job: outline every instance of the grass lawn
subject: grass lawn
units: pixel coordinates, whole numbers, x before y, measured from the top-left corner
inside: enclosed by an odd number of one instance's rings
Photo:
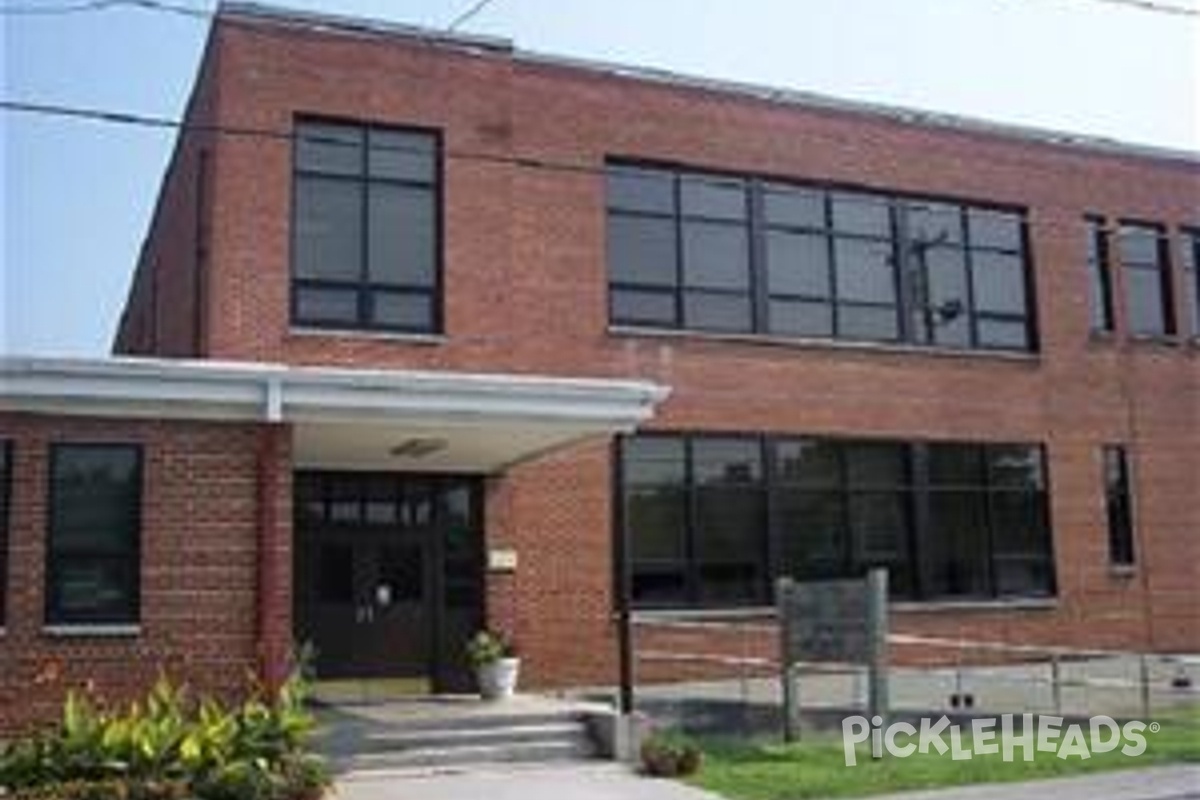
[[[1137,757],[1124,756],[1119,749],[1085,758],[1060,759],[1052,752],[1036,752],[1032,762],[1023,761],[1023,749],[1017,749],[1013,761],[1005,762],[1001,755],[975,755],[972,759],[953,761],[950,752],[942,755],[932,750],[898,759],[885,753],[883,759],[871,759],[869,745],[859,745],[856,767],[846,767],[840,735],[827,735],[791,745],[704,741],[704,768],[689,782],[734,800],[799,800],[803,798],[853,797],[904,790],[977,783],[1028,780],[1114,769],[1143,767],[1182,762],[1200,762],[1200,712],[1158,717],[1162,729],[1155,733],[1145,732],[1146,751]],[[964,747],[969,747],[969,728],[964,729]],[[900,736],[900,744],[909,740]]]

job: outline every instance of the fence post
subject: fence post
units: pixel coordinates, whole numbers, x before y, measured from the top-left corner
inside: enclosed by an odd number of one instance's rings
[[[783,738],[785,742],[794,742],[800,738],[800,731],[798,701],[796,694],[794,667],[792,661],[790,629],[790,612],[793,583],[790,578],[781,578],[776,583],[777,617],[779,628],[779,655],[782,703],[782,716]]]
[[[889,710],[888,659],[888,576],[886,568],[872,568],[868,573],[866,582],[867,600],[866,608],[868,643],[868,704],[870,717],[881,716],[883,726],[887,727]]]
[[[1051,651],[1051,676],[1053,705],[1056,716],[1062,716],[1063,711],[1060,660],[1058,651]]]
[[[1143,721],[1149,720],[1151,713],[1151,690],[1148,658],[1147,653],[1143,652],[1139,654],[1140,693],[1143,716]]]

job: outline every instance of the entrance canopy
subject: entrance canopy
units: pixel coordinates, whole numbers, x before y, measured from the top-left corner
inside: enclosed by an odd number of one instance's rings
[[[490,473],[581,440],[631,430],[650,417],[669,389],[644,381],[547,377],[527,375],[305,367],[266,363],[130,358],[86,359],[0,358],[0,410],[76,415],[290,423],[293,428],[293,460],[298,468],[373,469]]]

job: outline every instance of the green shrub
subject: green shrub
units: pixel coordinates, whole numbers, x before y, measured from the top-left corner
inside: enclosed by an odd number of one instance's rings
[[[297,674],[271,699],[254,698],[230,709],[212,699],[191,700],[185,690],[161,678],[144,699],[119,712],[110,712],[87,696],[71,692],[65,700],[62,719],[57,729],[18,739],[0,751],[0,786],[11,791],[14,800],[170,800],[187,797],[202,800],[312,800],[321,796],[331,782],[322,762],[307,753],[307,741],[314,722],[304,707],[307,686]]]
[[[657,777],[679,777],[691,775],[698,771],[702,763],[702,752],[698,745],[679,734],[665,733],[654,733],[642,743],[640,753],[643,770],[646,774]]]

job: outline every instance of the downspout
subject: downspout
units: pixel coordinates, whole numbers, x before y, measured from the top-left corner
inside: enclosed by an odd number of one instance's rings
[[[260,678],[266,691],[273,694],[286,679],[289,667],[291,604],[288,575],[290,568],[291,549],[284,516],[284,492],[288,482],[287,463],[289,443],[289,427],[282,421],[282,387],[279,378],[269,378],[265,386],[264,419],[258,430],[257,447],[257,520],[258,536],[257,549],[258,581],[256,630]]]

